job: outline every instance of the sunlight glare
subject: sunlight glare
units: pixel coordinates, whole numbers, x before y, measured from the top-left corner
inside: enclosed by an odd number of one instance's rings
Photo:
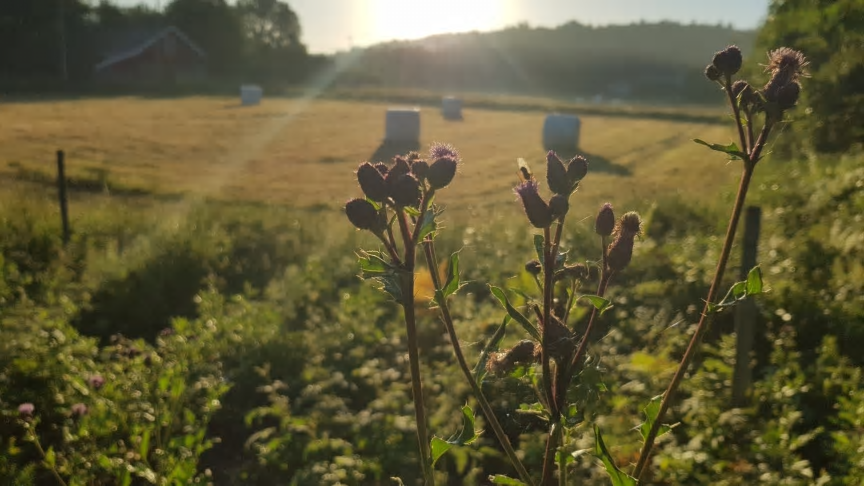
[[[498,0],[374,0],[367,12],[367,23],[374,36],[382,40],[401,39],[416,39],[442,33],[490,30],[496,27],[503,16],[503,8],[506,3]]]

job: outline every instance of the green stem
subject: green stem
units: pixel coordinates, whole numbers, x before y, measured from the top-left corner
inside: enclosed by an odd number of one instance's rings
[[[485,416],[488,423],[492,429],[511,463],[516,470],[522,481],[529,485],[534,484],[530,476],[518,457],[502,427],[498,421],[493,409],[485,397],[480,386],[475,379],[462,351],[446,299],[441,298],[438,303],[443,321],[460,368],[472,389],[473,393]],[[436,269],[434,243],[428,237],[424,242],[424,248],[427,265]],[[438,295],[443,289],[437,270],[431,272],[434,286]]]
[[[27,429],[28,434],[30,437],[41,457],[45,466],[52,474],[58,483],[63,486],[67,486],[67,484],[60,475],[54,466],[49,464],[47,461],[47,455],[41,445],[39,439],[36,435],[34,430],[28,424]]]
[[[701,342],[703,336],[708,327],[710,313],[709,307],[716,297],[723,277],[748,189],[753,173],[754,166],[748,163],[743,171],[737,195],[716,270],[707,296],[705,300],[705,306],[696,329],[673,377],[662,399],[658,413],[646,437],[637,463],[634,472],[634,476],[638,481],[644,473],[655,441],[664,417],[679,386]]]
[[[412,244],[406,217],[404,211],[397,211],[397,217],[404,239],[405,255],[403,267],[404,271],[402,284],[404,317],[406,325],[408,349],[414,407],[422,470],[426,486],[434,486],[434,476],[431,464],[431,456],[423,398],[419,359],[419,352],[414,303],[414,275],[416,246]]]

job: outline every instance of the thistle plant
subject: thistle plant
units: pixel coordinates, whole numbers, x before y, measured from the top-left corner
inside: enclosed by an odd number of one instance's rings
[[[503,289],[490,285],[491,292],[500,302],[507,313],[473,366],[468,365],[457,336],[448,301],[461,287],[458,252],[449,257],[444,279],[439,274],[439,257],[434,243],[441,211],[434,198],[454,180],[461,158],[450,145],[434,144],[425,160],[418,152],[395,157],[391,164],[362,163],[357,170],[357,179],[365,197],[346,202],[345,213],[355,227],[375,234],[384,250],[359,251],[362,278],[373,280],[403,308],[422,473],[426,484],[434,484],[433,465],[452,445],[472,443],[477,437],[472,408],[463,406],[463,431],[446,440],[430,436],[424,406],[414,295],[417,249],[421,248],[435,288],[433,303],[446,330],[458,365],[488,424],[520,479],[495,476],[489,479],[496,484],[566,484],[573,456],[562,448],[566,438],[591,419],[588,410],[599,386],[600,358],[590,349],[599,338],[600,316],[612,306],[606,295],[615,278],[630,265],[636,241],[642,233],[642,220],[637,212],[627,212],[617,218],[610,202],[601,205],[593,221],[598,245],[594,248],[567,248],[563,237],[571,200],[589,172],[589,161],[578,155],[564,161],[553,151],[546,153],[546,181],[538,181],[528,164],[520,159],[515,192],[529,224],[534,228],[533,245],[537,256],[523,267],[536,284],[537,297],[520,292],[524,305],[515,305]],[[614,464],[597,425],[593,426],[596,453],[614,485],[635,485],[646,472],[655,439],[671,428],[662,422],[707,328],[710,316],[762,290],[761,275],[756,267],[745,282],[737,282],[720,302],[716,301],[749,185],[772,130],[783,121],[784,113],[796,104],[806,61],[799,52],[784,48],[771,52],[766,68],[771,77],[761,90],[734,77],[741,67],[743,57],[737,47],[731,46],[716,54],[705,75],[720,85],[729,100],[740,143],[724,145],[695,141],[743,162],[743,172],[725,238],[700,321],[675,374],[665,393],[645,407],[645,421],[639,428],[644,444],[631,476]],[[503,430],[482,388],[484,376],[506,375],[518,367],[527,369],[536,393],[537,403],[528,407],[544,420],[546,441],[541,470],[528,472]],[[525,335],[510,349],[498,349],[509,323],[517,323]],[[578,260],[579,252],[588,259]],[[582,305],[583,312],[573,312]]]

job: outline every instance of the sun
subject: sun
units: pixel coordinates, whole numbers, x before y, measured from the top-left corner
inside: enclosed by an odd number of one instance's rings
[[[372,0],[366,10],[367,26],[374,36],[381,40],[400,39],[416,39],[436,34],[477,30],[490,30],[499,25],[504,15],[504,3],[499,0]]]

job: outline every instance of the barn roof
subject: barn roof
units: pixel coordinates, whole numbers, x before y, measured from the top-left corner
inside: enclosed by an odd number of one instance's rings
[[[161,29],[151,30],[128,31],[123,34],[122,38],[116,39],[111,51],[106,53],[103,60],[94,67],[98,71],[117,63],[138,56],[169,33],[173,33],[183,42],[201,57],[206,57],[206,53],[185,34],[180,30],[172,25]]]

